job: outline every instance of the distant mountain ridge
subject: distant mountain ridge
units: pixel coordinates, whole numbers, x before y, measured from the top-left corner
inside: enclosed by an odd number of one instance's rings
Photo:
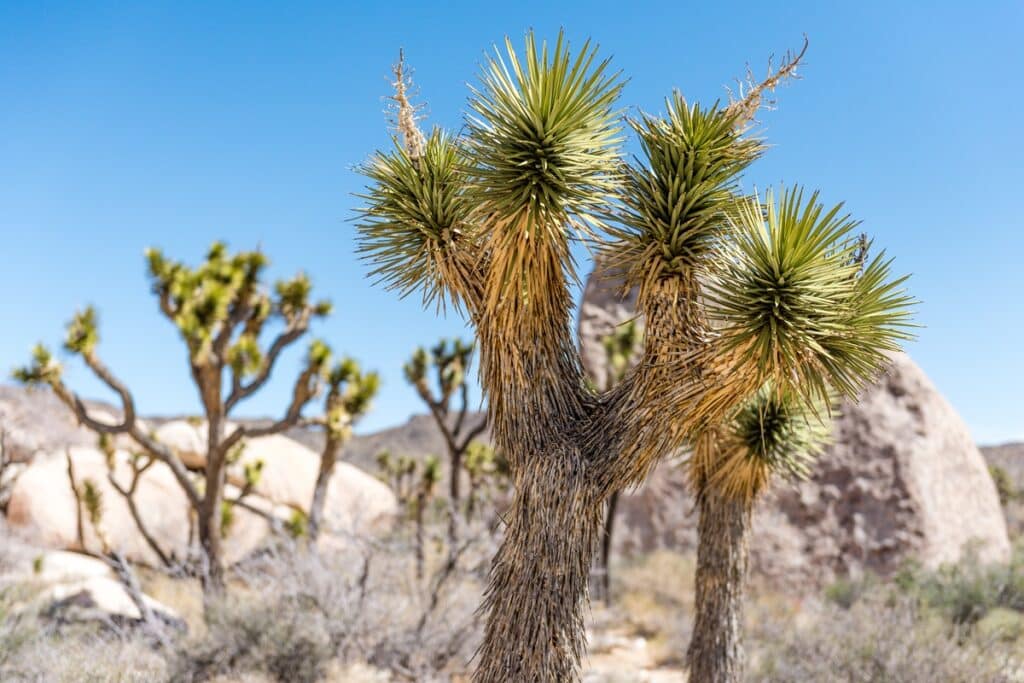
[[[34,389],[0,383],[0,429],[7,431],[8,445],[17,454],[27,457],[35,450],[51,452],[69,445],[93,445],[96,437],[75,423],[73,416],[48,389]],[[445,447],[443,437],[430,416],[425,414],[411,416],[405,423],[367,434],[356,435],[344,449],[343,459],[370,472],[375,469],[374,457],[382,450],[419,457],[431,454],[443,455]],[[1024,441],[979,447],[988,462],[1004,468],[1016,481],[1024,483]],[[289,431],[288,436],[315,450],[322,446],[323,436],[317,429],[297,428]],[[112,405],[99,401],[88,401],[89,405],[112,416],[120,414]],[[183,416],[146,416],[145,421],[153,427]],[[466,417],[472,427],[485,417],[482,412],[473,412]],[[242,419],[241,423],[254,424],[266,423],[268,419]],[[485,433],[480,440],[489,440]]]

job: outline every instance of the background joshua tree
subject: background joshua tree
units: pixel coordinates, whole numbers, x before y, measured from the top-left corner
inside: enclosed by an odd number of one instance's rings
[[[326,375],[327,390],[324,415],[306,421],[324,429],[326,438],[321,454],[320,466],[308,515],[308,536],[313,543],[317,541],[322,526],[323,514],[329,484],[342,448],[351,437],[354,424],[369,410],[371,402],[379,389],[379,375],[375,372],[362,372],[357,362],[353,359],[346,357],[336,363]]]
[[[427,514],[429,505],[434,499],[441,472],[440,462],[436,456],[430,456],[419,462],[407,456],[393,458],[389,452],[383,451],[377,455],[377,462],[383,477],[393,489],[400,505],[406,508],[409,517],[414,524],[416,571],[416,578],[422,580],[424,576]],[[450,545],[450,552],[455,552],[455,545]]]
[[[640,140],[641,157],[626,161],[620,152],[623,130],[615,108],[622,84],[588,41],[574,54],[561,34],[554,45],[538,44],[528,33],[525,50],[520,56],[507,39],[504,50],[484,62],[480,82],[471,92],[464,136],[456,137],[435,129],[421,145],[402,144],[376,154],[363,167],[369,181],[360,225],[362,251],[380,282],[405,294],[421,291],[426,305],[450,303],[467,314],[477,330],[481,377],[496,445],[506,454],[516,494],[506,515],[507,531],[492,566],[484,604],[488,616],[475,681],[579,681],[589,570],[610,494],[640,482],[660,458],[687,444],[693,450],[688,472],[699,499],[701,546],[697,568],[697,628],[690,651],[691,681],[737,681],[742,670],[739,620],[751,502],[773,472],[802,471],[813,455],[815,426],[826,421],[833,390],[851,396],[886,364],[887,354],[907,335],[910,301],[891,277],[889,263],[879,256],[861,266],[855,259],[854,222],[814,196],[786,189],[779,198],[742,194],[737,178],[765,149],[749,126],[765,92],[793,73],[798,56],[728,106],[690,104],[677,92],[666,100],[666,114],[640,114],[626,122]],[[599,394],[586,383],[571,331],[572,284],[577,279],[571,245],[577,238],[597,243],[605,263],[625,275],[625,286],[639,288],[638,307],[645,327],[644,356],[617,386]],[[418,133],[399,129],[401,140],[424,140]]]
[[[481,420],[469,426],[465,421],[470,409],[468,394],[467,374],[473,353],[473,345],[456,338],[450,343],[443,339],[429,351],[418,347],[404,367],[404,375],[427,406],[445,441],[449,468],[449,524],[448,529],[449,543],[453,548],[458,542],[459,516],[465,514],[462,504],[461,486],[464,458],[473,440],[486,430],[486,420]]]
[[[225,514],[224,493],[227,465],[246,438],[281,433],[301,421],[303,408],[314,398],[330,365],[330,350],[320,342],[312,344],[304,365],[293,386],[290,402],[283,417],[259,426],[238,426],[226,430],[226,422],[236,406],[265,385],[282,353],[307,333],[312,318],[326,316],[332,309],[328,301],[310,302],[311,281],[303,274],[277,282],[271,291],[262,280],[267,258],[257,250],[230,254],[223,243],[214,243],[202,264],[194,268],[166,258],[158,249],[147,250],[148,271],[161,312],[174,324],[186,345],[191,376],[198,389],[207,425],[207,445],[202,477],[197,481],[176,452],[156,439],[139,420],[132,391],[100,360],[97,350],[99,339],[96,312],[90,307],[76,314],[68,326],[64,349],[80,357],[96,376],[121,398],[121,421],[112,424],[97,417],[63,381],[61,366],[44,346],[36,346],[30,366],[15,371],[15,377],[23,382],[49,385],[83,425],[101,436],[128,435],[144,456],[168,465],[195,512],[201,549],[201,576],[205,590],[219,590],[224,584],[224,571],[221,540]],[[262,338],[263,333],[277,327],[275,335],[268,345]]]
[[[609,334],[604,336],[601,341],[605,353],[606,365],[606,376],[602,379],[591,377],[590,379],[602,390],[607,390],[621,382],[635,363],[642,349],[642,329],[634,318],[619,325]],[[612,549],[615,520],[620,490],[616,490],[609,495],[606,507],[600,553],[597,559],[593,596],[606,602],[611,602],[610,583],[610,557]]]

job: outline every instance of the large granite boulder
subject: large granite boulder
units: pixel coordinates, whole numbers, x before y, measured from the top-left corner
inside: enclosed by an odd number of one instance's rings
[[[3,433],[7,459],[26,464],[37,454],[50,453],[69,446],[80,446],[95,445],[98,441],[96,435],[78,424],[74,414],[47,388],[27,388],[0,384],[0,429]],[[85,401],[92,415],[102,422],[116,424],[120,419],[120,413],[107,404],[91,401]],[[127,443],[127,437],[119,436],[115,439],[119,446]]]
[[[37,456],[15,482],[7,507],[7,525],[31,536],[36,544],[50,548],[79,549],[77,504],[70,483],[67,458],[71,459],[76,482],[94,481],[101,493],[104,507],[103,528],[112,546],[134,561],[157,566],[159,559],[139,531],[126,502],[108,480],[108,467],[104,454],[92,447],[78,446],[57,453]],[[244,502],[263,513],[259,515],[237,505],[224,542],[226,561],[237,562],[259,547],[272,531],[268,516],[283,524],[290,519],[295,508],[308,509],[319,465],[319,455],[284,436],[249,439],[240,461],[231,468],[226,496],[234,497],[244,482],[241,470],[246,462],[263,461],[263,474],[254,490]],[[337,531],[344,536],[370,532],[387,524],[397,511],[397,501],[387,485],[349,465],[340,462],[329,485],[325,509],[325,534]],[[188,502],[169,467],[158,461],[141,476],[136,496],[137,510],[145,526],[165,554],[186,558],[191,528]],[[116,452],[116,480],[126,489],[131,480],[128,452]],[[87,520],[82,526],[85,547],[98,550],[100,542]]]
[[[866,571],[890,574],[911,558],[930,566],[955,561],[971,551],[983,561],[1005,560],[1010,548],[998,496],[987,467],[964,422],[917,365],[906,354],[894,354],[888,371],[855,401],[844,402],[834,423],[834,444],[821,457],[808,481],[796,483],[777,481],[756,509],[751,549],[753,568],[778,584],[794,586],[820,584],[839,576],[857,575]],[[616,547],[622,554],[662,547],[695,548],[696,524],[693,501],[676,459],[663,462],[640,489],[622,496]],[[617,298],[611,285],[592,280],[588,283],[579,321],[580,340],[588,371],[604,377],[601,338],[616,324],[633,315],[632,302]]]
[[[50,548],[78,550],[83,546],[78,537],[79,517],[75,497],[71,487],[67,461],[70,456],[76,482],[80,488],[87,479],[94,482],[102,497],[103,507],[102,528],[112,546],[132,561],[158,566],[160,560],[139,532],[126,501],[109,482],[106,455],[91,447],[71,447],[64,453],[37,457],[16,482],[7,508],[7,523],[13,529],[31,537],[35,544]],[[156,463],[141,476],[135,499],[139,515],[148,531],[165,554],[181,559],[187,557],[190,530],[188,501],[169,468],[162,463]],[[238,508],[225,540],[225,557],[230,563],[239,560],[258,547],[271,531],[266,518]],[[115,480],[126,489],[131,481],[128,453],[117,451]],[[82,519],[84,546],[94,551],[102,547],[88,519]],[[254,498],[250,503],[274,513],[273,506]],[[280,515],[287,519],[287,511],[280,511]]]

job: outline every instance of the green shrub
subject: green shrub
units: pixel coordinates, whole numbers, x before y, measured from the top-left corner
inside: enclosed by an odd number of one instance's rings
[[[1019,494],[1015,487],[1012,479],[1005,469],[997,465],[991,464],[988,467],[990,475],[995,485],[1001,504],[1005,506],[1008,503],[1018,498]]]

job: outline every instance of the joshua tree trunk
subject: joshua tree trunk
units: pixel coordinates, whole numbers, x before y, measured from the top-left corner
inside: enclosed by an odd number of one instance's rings
[[[318,538],[321,529],[328,486],[337,461],[337,456],[340,445],[336,439],[328,434],[328,440],[321,457],[320,466],[309,511],[308,526],[308,532],[311,543],[315,544]]]
[[[610,557],[612,549],[615,518],[620,491],[615,491],[609,497],[605,515],[603,533],[601,540],[601,550],[599,571],[600,590],[601,596],[605,602],[610,604],[611,600],[610,589]]]
[[[691,682],[696,683],[739,683],[743,677],[745,660],[742,640],[743,626],[743,602],[748,561],[748,538],[751,516],[750,504],[741,500],[731,500],[709,490],[700,498],[699,540],[696,579],[696,616],[693,635],[687,654]]]
[[[425,493],[421,491],[417,495],[415,502],[415,547],[416,577],[418,581],[422,581],[425,574],[425,515],[426,497]]]
[[[213,495],[204,500],[198,515],[198,522],[199,538],[202,549],[202,564],[201,579],[205,595],[222,591],[225,586],[224,570],[222,556],[220,507],[222,498],[218,495]]]
[[[474,679],[475,683],[502,683],[510,681],[534,681],[549,682],[578,680],[578,666],[585,648],[584,617],[588,581],[597,535],[601,526],[601,506],[579,487],[577,472],[571,467],[557,468],[556,463],[566,458],[560,453],[551,457],[541,456],[518,472],[515,498],[508,513],[506,535],[493,564],[484,608],[490,613]]]

